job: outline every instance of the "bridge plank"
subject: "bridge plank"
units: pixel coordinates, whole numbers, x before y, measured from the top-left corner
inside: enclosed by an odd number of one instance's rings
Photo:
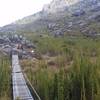
[[[13,100],[18,100],[16,99],[21,100],[34,100],[28,87],[26,83],[25,79],[21,70],[21,66],[20,68],[19,62],[18,55],[12,55],[12,78],[13,92]]]

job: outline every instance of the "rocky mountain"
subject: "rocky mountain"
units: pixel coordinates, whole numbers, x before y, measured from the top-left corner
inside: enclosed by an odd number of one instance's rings
[[[46,31],[54,35],[61,35],[65,34],[74,35],[82,33],[82,34],[87,35],[93,35],[91,36],[99,35],[100,33],[100,0],[54,0],[49,4],[44,6],[42,11],[30,16],[26,17],[15,22],[6,26],[2,27],[0,30],[0,32],[16,32],[21,33],[26,32],[24,33],[33,32],[44,33]]]

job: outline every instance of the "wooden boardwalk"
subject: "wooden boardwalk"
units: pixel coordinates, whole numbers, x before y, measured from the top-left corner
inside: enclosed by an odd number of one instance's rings
[[[19,64],[19,62],[18,55],[12,55],[12,84],[13,88],[12,86],[13,90],[13,100],[34,100],[29,89],[27,85],[23,74],[21,70],[21,68]]]

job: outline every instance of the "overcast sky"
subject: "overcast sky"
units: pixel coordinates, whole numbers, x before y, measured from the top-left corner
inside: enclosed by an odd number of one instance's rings
[[[0,27],[10,23],[16,20],[20,19],[24,17],[32,14],[41,10],[44,4],[47,4],[51,2],[53,0],[0,0]]]

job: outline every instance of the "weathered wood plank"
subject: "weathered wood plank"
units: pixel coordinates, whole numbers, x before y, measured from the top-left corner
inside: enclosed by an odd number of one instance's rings
[[[18,55],[12,55],[12,79],[13,93],[13,100],[18,100],[16,99],[21,100],[34,100],[28,87],[26,83],[25,79],[21,70],[21,68],[19,64],[19,62]]]

